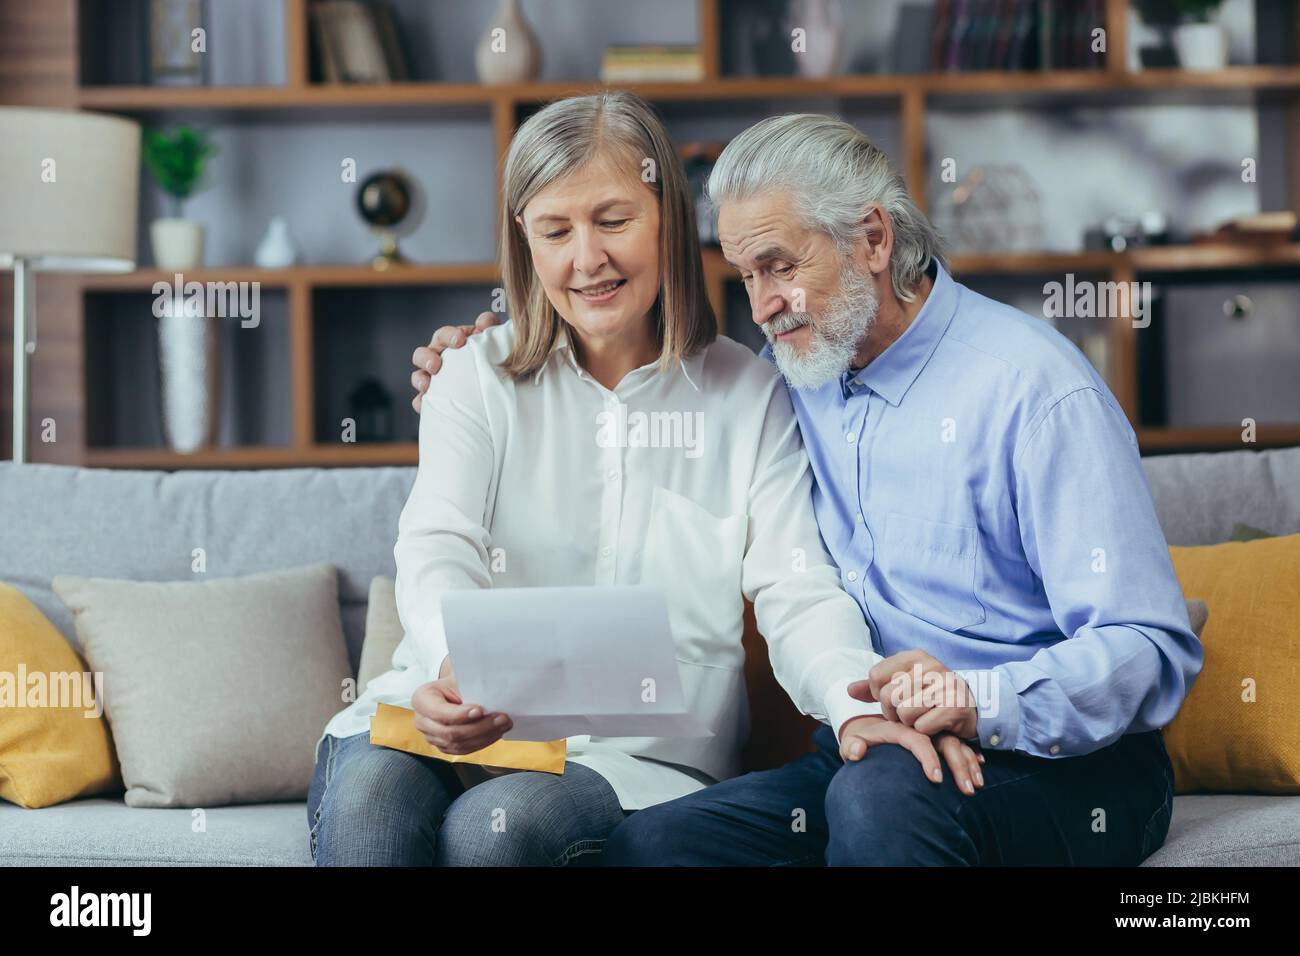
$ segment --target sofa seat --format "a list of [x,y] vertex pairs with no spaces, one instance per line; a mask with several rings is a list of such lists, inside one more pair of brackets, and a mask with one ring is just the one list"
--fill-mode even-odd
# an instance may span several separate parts
[[[220,807],[207,810],[207,833],[192,833],[190,810],[129,808],[120,799],[88,798],[37,810],[26,810],[0,801],[0,865],[81,866],[109,865],[130,866],[190,865],[225,866],[312,866],[308,843],[305,802]],[[1188,795],[1175,798],[1174,816],[1165,845],[1142,865],[1147,866],[1300,866],[1300,801],[1293,797],[1248,795]]]
[[192,832],[191,809],[129,808],[120,797],[83,798],[40,809],[25,809],[0,800],[0,866],[311,866],[305,801],[206,808],[206,832]]
[[1175,796],[1173,819],[1165,844],[1145,862],[1143,866],[1300,866],[1300,801],[1297,797],[1245,794],[1210,794]]

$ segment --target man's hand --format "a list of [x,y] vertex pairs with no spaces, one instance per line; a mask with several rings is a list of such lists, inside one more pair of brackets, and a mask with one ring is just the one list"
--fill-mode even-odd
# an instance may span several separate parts
[[445,326],[435,331],[428,346],[419,347],[413,352],[412,361],[416,368],[411,377],[412,385],[418,391],[411,404],[418,414],[421,408],[422,399],[429,386],[432,375],[437,374],[442,364],[441,353],[448,348],[459,348],[467,343],[468,337],[500,323],[498,316],[491,312],[482,312],[473,325]]
[[948,731],[963,739],[976,738],[978,714],[973,693],[965,681],[932,656],[920,650],[908,650],[884,659],[872,668],[867,680],[852,683],[848,689],[850,696],[866,702],[878,701],[887,720],[902,724],[928,736]]
[[959,790],[971,796],[984,782],[980,768],[985,758],[951,733],[941,733],[932,740],[926,734],[874,715],[859,717],[846,721],[841,731],[840,756],[847,762],[859,761],[870,747],[882,744],[896,744],[910,750],[919,762],[928,779],[936,783],[942,782],[942,772],[939,759],[940,752],[952,771]]
[[466,705],[460,697],[457,683],[448,663],[444,663],[439,679],[422,685],[413,693],[412,704],[415,727],[428,742],[447,754],[462,755],[479,751],[500,739],[513,725],[507,714],[485,714],[483,708],[477,705]]

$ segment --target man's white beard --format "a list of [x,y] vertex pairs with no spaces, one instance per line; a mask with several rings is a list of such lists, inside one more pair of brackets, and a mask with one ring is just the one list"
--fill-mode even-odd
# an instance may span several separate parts
[[[878,311],[878,301],[869,278],[850,263],[841,274],[841,289],[828,304],[820,319],[814,320],[806,313],[783,313],[764,324],[763,331],[771,344],[778,368],[791,387],[802,390],[816,389],[840,378],[849,368]],[[801,352],[794,344],[775,340],[776,335],[805,324],[810,324],[809,346]]]

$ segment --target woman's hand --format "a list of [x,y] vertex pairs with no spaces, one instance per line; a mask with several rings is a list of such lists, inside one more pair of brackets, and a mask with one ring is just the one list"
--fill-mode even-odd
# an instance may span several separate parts
[[959,790],[971,796],[984,782],[980,767],[985,758],[959,738],[949,733],[942,733],[932,738],[905,725],[877,716],[862,716],[846,721],[841,731],[840,755],[846,761],[859,761],[870,747],[885,743],[897,744],[911,751],[921,765],[928,779],[936,783],[943,781],[939,758],[940,752],[955,776]]
[[491,312],[482,312],[473,325],[445,326],[435,331],[428,346],[422,346],[413,351],[412,362],[416,369],[411,376],[412,385],[418,392],[411,402],[416,412],[420,411],[423,397],[429,386],[432,375],[437,374],[441,366],[441,353],[448,348],[459,348],[466,344],[469,336],[499,324],[499,316]]
[[415,726],[427,742],[449,755],[463,755],[479,751],[500,739],[513,725],[508,715],[500,713],[485,713],[479,705],[467,705],[461,700],[456,679],[445,664],[440,679],[422,685],[414,693],[412,699]]

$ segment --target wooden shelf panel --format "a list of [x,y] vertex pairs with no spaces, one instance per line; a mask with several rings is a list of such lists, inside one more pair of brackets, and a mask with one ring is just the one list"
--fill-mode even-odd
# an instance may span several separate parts
[[313,84],[266,87],[216,87],[90,86],[77,90],[82,107],[126,111],[177,109],[266,109],[464,105],[485,105],[502,100],[526,104],[608,89],[629,89],[652,101],[677,101],[817,97],[889,98],[918,93],[957,97],[998,95],[1029,96],[1147,94],[1186,91],[1300,91],[1300,66],[1239,66],[1217,71],[1156,70],[1124,72],[1102,70],[1030,72],[982,71],[960,73],[843,75],[822,79],[795,77],[727,77],[696,82],[670,82],[610,85],[597,81],[567,81],[491,86],[475,83],[408,83],[373,85]]
[[290,467],[414,465],[418,463],[418,444],[411,442],[325,445],[317,444],[306,447],[245,446],[218,448],[187,454],[182,454],[159,448],[86,448],[83,464],[90,467],[100,467],[173,470],[180,469],[221,469]]
[[[347,286],[355,287],[374,286],[482,284],[499,284],[499,271],[495,263],[439,263],[435,264],[412,264],[379,272],[364,264],[314,265],[297,266],[280,269],[264,269],[250,266],[208,267],[182,272],[184,281],[213,282],[231,282],[256,281],[269,288],[299,285],[310,287]],[[80,280],[84,290],[93,291],[150,289],[157,282],[175,283],[175,273],[151,268],[120,274],[87,275]]]
[[1246,443],[1242,441],[1242,429],[1236,426],[1184,427],[1137,427],[1136,431],[1141,449],[1145,452],[1183,450],[1251,450],[1262,447],[1275,447],[1300,445],[1300,424],[1292,425],[1258,424],[1256,430],[1256,443]]

